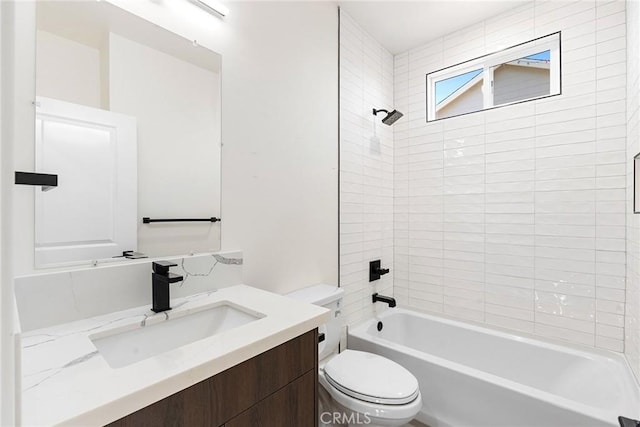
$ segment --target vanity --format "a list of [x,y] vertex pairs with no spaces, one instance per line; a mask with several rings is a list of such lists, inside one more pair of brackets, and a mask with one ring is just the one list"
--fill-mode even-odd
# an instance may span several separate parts
[[[23,407],[22,425],[203,426],[248,426],[317,425],[317,327],[327,321],[328,311],[323,308],[293,301],[288,298],[244,285],[239,285],[173,300],[173,310],[153,314],[149,305],[31,331],[22,335]],[[167,344],[153,345],[159,336],[165,337]]]
[[258,426],[312,426],[317,418],[317,329],[308,332],[173,395],[109,424],[114,427],[134,426],[138,427],[166,425],[247,427]]

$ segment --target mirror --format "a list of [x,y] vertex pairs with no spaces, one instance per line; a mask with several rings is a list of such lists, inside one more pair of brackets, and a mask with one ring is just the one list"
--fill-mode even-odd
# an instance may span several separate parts
[[[129,257],[174,255],[220,250],[220,222],[211,222],[220,217],[220,86],[221,56],[209,50],[106,2],[43,1],[37,3],[36,107],[36,172],[58,175],[58,186],[48,191],[35,190],[35,263],[38,268],[120,259],[125,251]],[[152,219],[150,223],[143,222],[143,216]],[[154,223],[155,219],[171,221]]]

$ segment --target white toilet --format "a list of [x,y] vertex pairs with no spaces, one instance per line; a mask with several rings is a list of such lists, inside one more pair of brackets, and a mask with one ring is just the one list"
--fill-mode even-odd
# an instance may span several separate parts
[[297,300],[325,307],[332,310],[330,321],[319,328],[319,334],[324,334],[324,340],[319,343],[319,381],[331,399],[321,399],[320,425],[402,426],[412,420],[422,408],[422,400],[417,380],[410,372],[395,362],[375,354],[351,350],[344,350],[337,355],[342,323],[340,310],[344,290],[330,285],[316,285],[287,294]]

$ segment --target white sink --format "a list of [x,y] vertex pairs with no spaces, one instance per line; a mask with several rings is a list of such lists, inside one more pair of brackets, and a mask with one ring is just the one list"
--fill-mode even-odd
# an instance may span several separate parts
[[165,312],[168,318],[162,313],[157,314],[150,318],[144,323],[138,323],[99,333],[89,337],[101,355],[112,368],[120,368],[183,346],[241,326],[262,318],[264,314],[249,310],[226,301],[222,301],[210,306],[206,306],[196,312],[184,314],[178,312],[174,313],[170,311]]

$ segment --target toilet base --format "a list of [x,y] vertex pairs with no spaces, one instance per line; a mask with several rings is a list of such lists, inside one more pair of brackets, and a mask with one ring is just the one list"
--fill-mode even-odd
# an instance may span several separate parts
[[345,407],[335,400],[323,386],[319,385],[319,399],[318,403],[319,423],[319,427],[352,427],[356,426],[377,427],[401,427],[410,426],[409,422],[412,421],[412,418],[395,420],[381,419],[371,414],[366,414],[355,411]]

